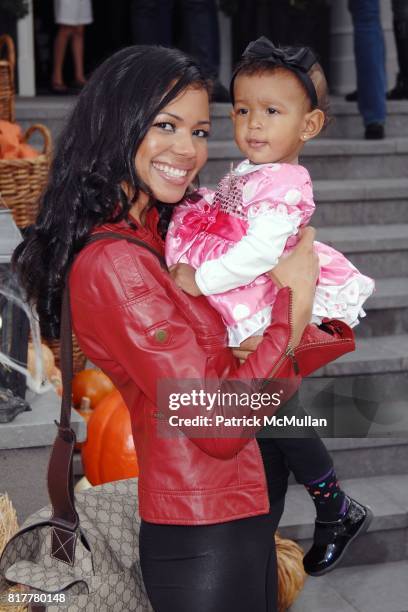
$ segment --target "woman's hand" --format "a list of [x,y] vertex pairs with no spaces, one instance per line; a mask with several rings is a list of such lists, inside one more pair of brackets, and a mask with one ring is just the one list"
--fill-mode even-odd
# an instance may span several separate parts
[[268,273],[272,279],[279,287],[289,286],[293,292],[293,315],[294,333],[292,341],[293,346],[296,347],[299,343],[305,327],[310,321],[312,312],[312,308],[316,285],[319,273],[319,262],[318,257],[313,248],[313,243],[315,236],[315,229],[311,227],[306,227],[299,232],[300,240],[292,252],[286,257],[280,260],[276,266]]
[[174,265],[169,268],[169,272],[176,284],[178,286],[184,291],[190,295],[196,297],[201,295],[201,291],[195,281],[195,270],[192,266],[183,263],[179,263]]
[[233,349],[232,351],[235,357],[239,359],[242,364],[250,354],[255,351],[257,347],[262,340],[264,336],[251,336],[242,342],[239,347]]

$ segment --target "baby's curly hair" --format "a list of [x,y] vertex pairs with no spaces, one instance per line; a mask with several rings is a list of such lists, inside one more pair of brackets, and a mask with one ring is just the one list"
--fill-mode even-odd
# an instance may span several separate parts
[[329,90],[327,80],[323,69],[320,63],[316,62],[311,68],[308,73],[310,78],[312,81],[316,91],[318,103],[317,108],[321,110],[324,114],[324,119],[323,130],[331,123],[332,119],[330,105]]
[[[297,76],[295,72],[284,66],[274,63],[270,59],[266,58],[243,57],[238,63],[234,70],[230,85],[230,95],[232,104],[234,104],[234,84],[237,76],[245,75],[249,76],[257,74],[268,73],[272,73],[278,70],[284,70]],[[308,74],[315,88],[317,96],[317,108],[324,113],[324,119],[323,130],[331,123],[332,119],[330,107],[329,90],[327,80],[323,68],[319,62],[315,62],[311,67]],[[298,79],[301,84],[303,85],[302,81]]]

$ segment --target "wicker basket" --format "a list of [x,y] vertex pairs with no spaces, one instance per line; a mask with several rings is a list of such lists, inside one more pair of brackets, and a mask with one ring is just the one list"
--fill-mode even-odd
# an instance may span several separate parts
[[[14,122],[15,120],[14,95],[14,81],[15,59],[15,52],[13,40],[7,35],[0,36],[0,118],[7,121]],[[1,59],[3,54],[5,55],[4,59]]]
[[[7,494],[8,493],[0,493],[0,556],[6,544],[18,530],[18,524],[15,510]],[[0,575],[0,612],[22,612],[28,608],[24,605],[2,605],[1,600],[4,601],[8,594],[21,592],[25,589],[20,585],[16,585],[12,586],[4,579]]]
[[[84,369],[87,359],[81,350],[74,334],[72,334],[73,346],[73,371],[74,375],[80,371]],[[54,354],[56,366],[60,368],[60,340],[43,340],[50,348]]]
[[303,560],[304,552],[300,546],[292,540],[284,539],[276,532],[275,540],[277,556],[278,576],[278,612],[285,612],[294,602],[303,588],[306,580],[306,575],[303,566]]
[[37,158],[19,159],[0,159],[0,194],[4,202],[12,211],[15,223],[21,229],[34,223],[38,212],[39,197],[46,183],[49,167],[51,148],[51,136],[49,131],[44,125],[34,124],[23,134],[25,143],[35,131],[40,132],[44,140],[43,151]]

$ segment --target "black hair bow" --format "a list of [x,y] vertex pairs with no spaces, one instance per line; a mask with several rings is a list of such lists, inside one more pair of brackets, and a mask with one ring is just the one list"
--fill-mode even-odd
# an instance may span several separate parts
[[317,107],[318,103],[316,91],[313,83],[308,74],[309,69],[317,62],[316,54],[308,47],[284,47],[282,48],[276,47],[267,37],[263,36],[248,44],[242,56],[244,58],[262,59],[269,60],[275,65],[284,67],[296,73],[304,85],[311,100],[313,107]]
[[317,58],[311,49],[307,47],[286,47],[282,48],[276,47],[267,37],[263,36],[258,39],[249,43],[244,52],[242,57],[251,57],[263,59],[270,59],[281,65],[291,67],[307,72],[309,71],[313,64],[317,62]]

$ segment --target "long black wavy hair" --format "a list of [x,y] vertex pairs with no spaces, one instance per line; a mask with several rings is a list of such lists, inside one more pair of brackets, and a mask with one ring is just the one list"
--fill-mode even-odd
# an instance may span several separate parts
[[[61,300],[67,270],[76,252],[80,250],[92,228],[107,222],[116,222],[128,217],[130,208],[142,191],[152,196],[148,187],[142,183],[136,172],[134,159],[138,148],[157,114],[181,92],[189,86],[203,87],[208,91],[208,84],[196,63],[179,50],[155,46],[132,46],[119,51],[99,66],[81,93],[74,109],[58,141],[46,188],[41,197],[39,214],[34,225],[29,228],[23,241],[14,252],[13,264],[29,301],[36,304],[43,336],[47,338],[59,338]],[[127,182],[134,196],[130,202],[120,185]]]

